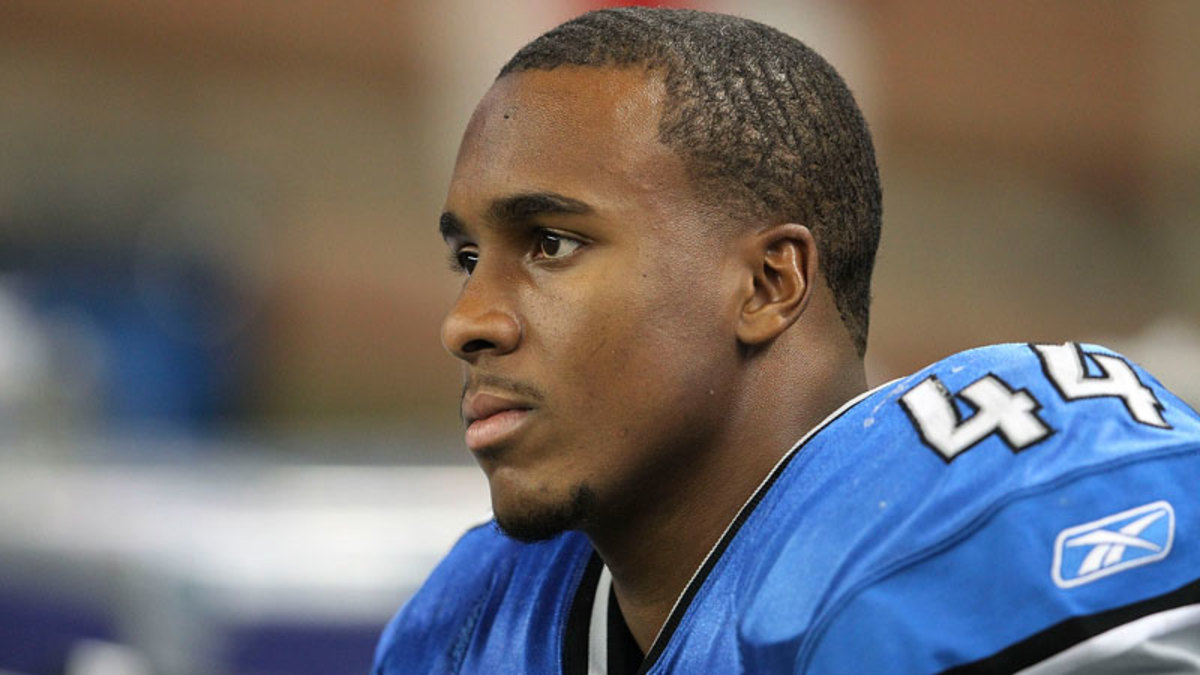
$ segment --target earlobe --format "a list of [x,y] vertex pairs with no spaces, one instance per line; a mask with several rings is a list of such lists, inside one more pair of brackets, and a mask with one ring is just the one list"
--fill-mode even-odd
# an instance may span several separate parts
[[738,341],[748,346],[762,345],[775,339],[796,321],[804,311],[811,296],[817,263],[817,249],[811,232],[806,226],[790,223],[773,226],[756,234],[748,243],[746,260],[750,277],[749,294],[741,308],[738,329]]

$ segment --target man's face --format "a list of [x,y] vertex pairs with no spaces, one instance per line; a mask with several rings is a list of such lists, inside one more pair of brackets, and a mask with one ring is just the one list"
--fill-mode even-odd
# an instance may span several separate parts
[[736,239],[712,224],[692,193],[680,158],[657,140],[663,84],[645,69],[563,68],[507,75],[495,84],[478,107],[463,138],[441,225],[453,257],[469,273],[441,331],[445,347],[464,362],[464,413],[467,443],[489,478],[494,512],[502,527],[519,538],[542,538],[567,528],[612,525],[670,495],[717,435],[730,395],[738,355],[734,329],[739,278],[732,253]]

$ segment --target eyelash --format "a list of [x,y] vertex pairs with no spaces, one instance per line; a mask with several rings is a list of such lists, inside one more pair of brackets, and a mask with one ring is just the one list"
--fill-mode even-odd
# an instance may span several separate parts
[[[539,227],[534,233],[533,255],[535,259],[554,261],[570,256],[577,250],[586,246],[589,242],[579,237]],[[478,252],[464,248],[450,251],[447,261],[449,267],[454,273],[470,275],[478,261]],[[560,243],[567,242],[573,243],[577,247],[560,258],[547,256],[543,252],[543,246],[548,239],[553,239]],[[464,262],[465,257],[474,255],[474,262]]]
[[459,257],[463,254],[463,251],[452,251],[447,254],[446,263],[451,271],[457,274],[470,274]]

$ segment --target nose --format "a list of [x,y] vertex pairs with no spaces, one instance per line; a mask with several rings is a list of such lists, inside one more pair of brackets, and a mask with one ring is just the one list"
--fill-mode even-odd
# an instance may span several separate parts
[[443,321],[441,331],[442,344],[451,354],[464,361],[472,363],[483,355],[502,355],[515,350],[520,342],[522,330],[520,321],[511,309],[511,303],[506,302],[496,293],[489,292],[482,277],[476,276],[468,280],[454,305]]

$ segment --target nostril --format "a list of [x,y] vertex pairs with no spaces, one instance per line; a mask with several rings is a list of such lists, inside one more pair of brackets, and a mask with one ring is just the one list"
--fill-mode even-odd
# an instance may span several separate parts
[[[443,326],[442,336],[444,345],[452,354],[461,359],[475,359],[488,354],[502,355],[516,349],[520,342],[521,336],[520,325],[514,316],[506,311],[485,306],[482,310],[472,306],[456,306],[455,310],[448,316]],[[473,301],[481,303],[482,299],[472,298]]]
[[492,348],[496,346],[487,340],[479,339],[475,339],[467,342],[461,348],[464,353],[472,353]]

